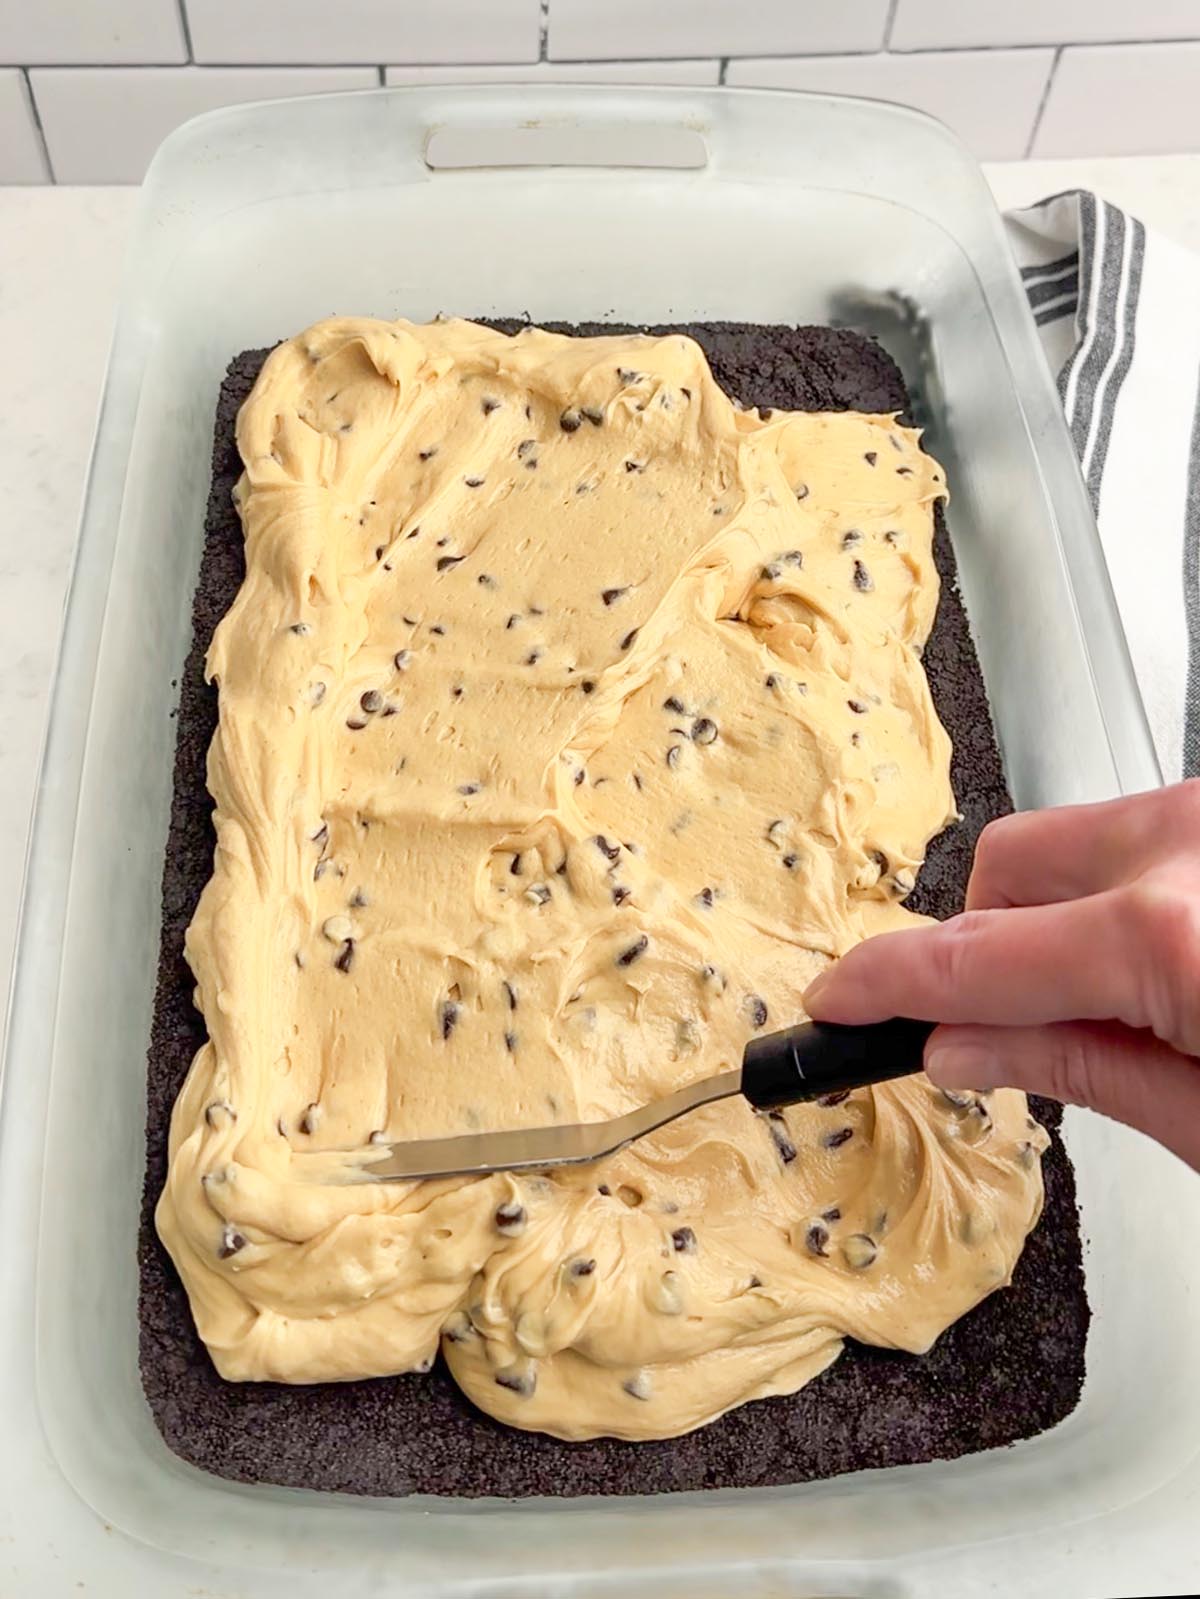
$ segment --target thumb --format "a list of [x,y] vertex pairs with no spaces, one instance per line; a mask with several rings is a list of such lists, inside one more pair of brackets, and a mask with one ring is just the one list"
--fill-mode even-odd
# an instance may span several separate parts
[[1116,1023],[1067,1023],[1035,1027],[943,1026],[934,1031],[925,1049],[925,1070],[937,1086],[984,1089],[1007,1086],[1089,1108],[1145,1132],[1200,1171],[1200,1060],[1177,1052],[1148,1031],[1135,1030]]

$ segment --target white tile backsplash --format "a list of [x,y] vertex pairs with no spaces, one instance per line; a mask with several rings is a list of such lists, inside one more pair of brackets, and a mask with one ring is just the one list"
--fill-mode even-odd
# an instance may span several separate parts
[[201,112],[240,102],[342,89],[377,87],[378,75],[376,68],[178,68],[49,68],[34,70],[30,77],[56,179],[61,183],[124,183],[140,181],[156,147],[174,127]]
[[820,57],[797,59],[764,58],[730,62],[726,82],[733,84],[805,89],[897,101],[926,111],[949,125],[980,159],[998,160],[1022,157],[1055,56],[1049,49],[887,55]]
[[719,80],[720,61],[712,60],[567,62],[541,62],[508,66],[452,65],[396,66],[386,68],[385,80],[388,85],[435,83],[449,84],[552,83],[604,83],[622,85],[641,83],[715,85]]
[[[899,100],[946,120],[983,159],[1200,150],[1200,0],[808,0],[0,0],[0,181],[137,181],[155,144],[172,125],[214,104],[354,84],[518,83],[752,85],[808,88]],[[4,77],[3,66],[26,69],[26,76]],[[36,125],[44,120],[49,163]]]
[[0,0],[0,62],[22,65],[55,64],[178,63],[188,59],[178,0]]
[[0,70],[0,184],[35,184],[45,182],[49,175],[23,75],[17,68]]
[[1041,157],[1165,153],[1200,150],[1200,42],[1067,49],[1061,56],[1040,123],[1032,154]]
[[550,0],[548,40],[550,59],[617,59],[751,55],[762,53],[814,53],[878,49],[882,45],[889,0]]
[[976,0],[899,0],[888,47],[900,51],[982,46],[1009,46],[1200,37],[1200,0],[1103,0],[1003,0],[1003,4]]
[[540,0],[335,0],[186,0],[195,60],[204,63],[521,62],[539,58]]

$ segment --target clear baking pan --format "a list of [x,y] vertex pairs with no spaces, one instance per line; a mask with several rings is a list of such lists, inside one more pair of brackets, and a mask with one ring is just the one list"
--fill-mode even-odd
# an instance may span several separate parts
[[[1200,1184],[1148,1142],[1080,1114],[1066,1124],[1081,1188],[1093,1322],[1087,1387],[1078,1410],[1053,1432],[1009,1450],[787,1489],[571,1502],[380,1501],[237,1486],[188,1468],[161,1443],[139,1389],[134,1240],[143,1167],[144,1059],[156,965],[160,877],[171,787],[174,680],[189,646],[189,605],[200,558],[214,400],[226,360],[336,311],[425,319],[439,311],[644,320],[719,318],[845,324],[876,333],[900,361],[953,489],[950,527],[1013,792],[1022,806],[1100,796],[1154,784],[1159,777],[1084,490],[996,212],[978,168],[942,125],[902,108],[835,98],[721,90],[567,89],[389,91],[239,107],[200,117],[166,141],[146,180],[105,389],[63,639],[30,855],[0,1122],[0,1504],[19,1507],[18,1541],[99,1593],[259,1595],[675,1595],[982,1593],[978,1544],[1039,1533],[1132,1501],[1183,1471],[1200,1440],[1200,1311],[1188,1278],[1200,1225]],[[5,1594],[74,1592],[73,1583],[6,1589]],[[1027,1563],[1020,1591],[1040,1591]]]

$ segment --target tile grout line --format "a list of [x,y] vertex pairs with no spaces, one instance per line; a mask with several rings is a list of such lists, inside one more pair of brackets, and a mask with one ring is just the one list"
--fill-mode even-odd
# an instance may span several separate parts
[[1024,149],[1022,158],[1027,160],[1031,158],[1032,152],[1059,65],[1066,47],[1061,45],[1056,47],[1044,87],[1035,112],[1031,129]]
[[893,29],[898,8],[899,0],[889,0],[889,7],[886,19],[882,42],[879,49],[883,52],[890,52]]
[[186,0],[177,0],[177,7],[187,54],[187,64],[194,64],[195,60],[189,20],[186,7]]
[[549,29],[550,19],[550,0],[540,0],[539,15],[539,39],[538,62],[544,62],[548,60]]
[[[913,50],[873,49],[813,52],[764,52],[724,57],[688,55],[554,58],[553,65],[616,65],[706,62],[721,60],[822,62],[837,58],[866,59],[883,55],[898,62],[921,59],[931,55],[1022,53],[1050,50],[1060,57],[1065,50],[1080,51],[1111,48],[1151,49],[1161,45],[1200,45],[1200,34],[1160,40],[1123,39],[1093,43],[1046,43],[990,45],[943,45]],[[190,65],[201,71],[335,70],[376,66],[361,60],[275,60],[268,61],[142,62],[99,61],[78,62],[32,61],[14,68],[21,71],[50,70],[66,73],[77,71],[173,71]],[[400,67],[529,66],[534,62],[470,62],[443,60],[435,62],[388,62]],[[539,54],[538,61],[551,59]]]
[[28,106],[31,114],[44,159],[49,183],[55,186],[58,182],[50,152],[40,112],[29,74],[29,68],[20,68],[20,73],[24,88]]

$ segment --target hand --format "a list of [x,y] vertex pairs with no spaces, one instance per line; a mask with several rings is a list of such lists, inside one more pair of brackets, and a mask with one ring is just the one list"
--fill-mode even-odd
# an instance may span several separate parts
[[979,839],[964,913],[938,925],[882,935],[859,945],[814,981],[804,997],[805,1008],[816,1019],[860,1024],[899,1015],[940,1022],[925,1048],[925,1071],[939,1086],[981,1089],[1008,1085],[1094,1109],[1148,1133],[1200,1171],[1200,779],[1109,803],[1019,814],[989,824]]

